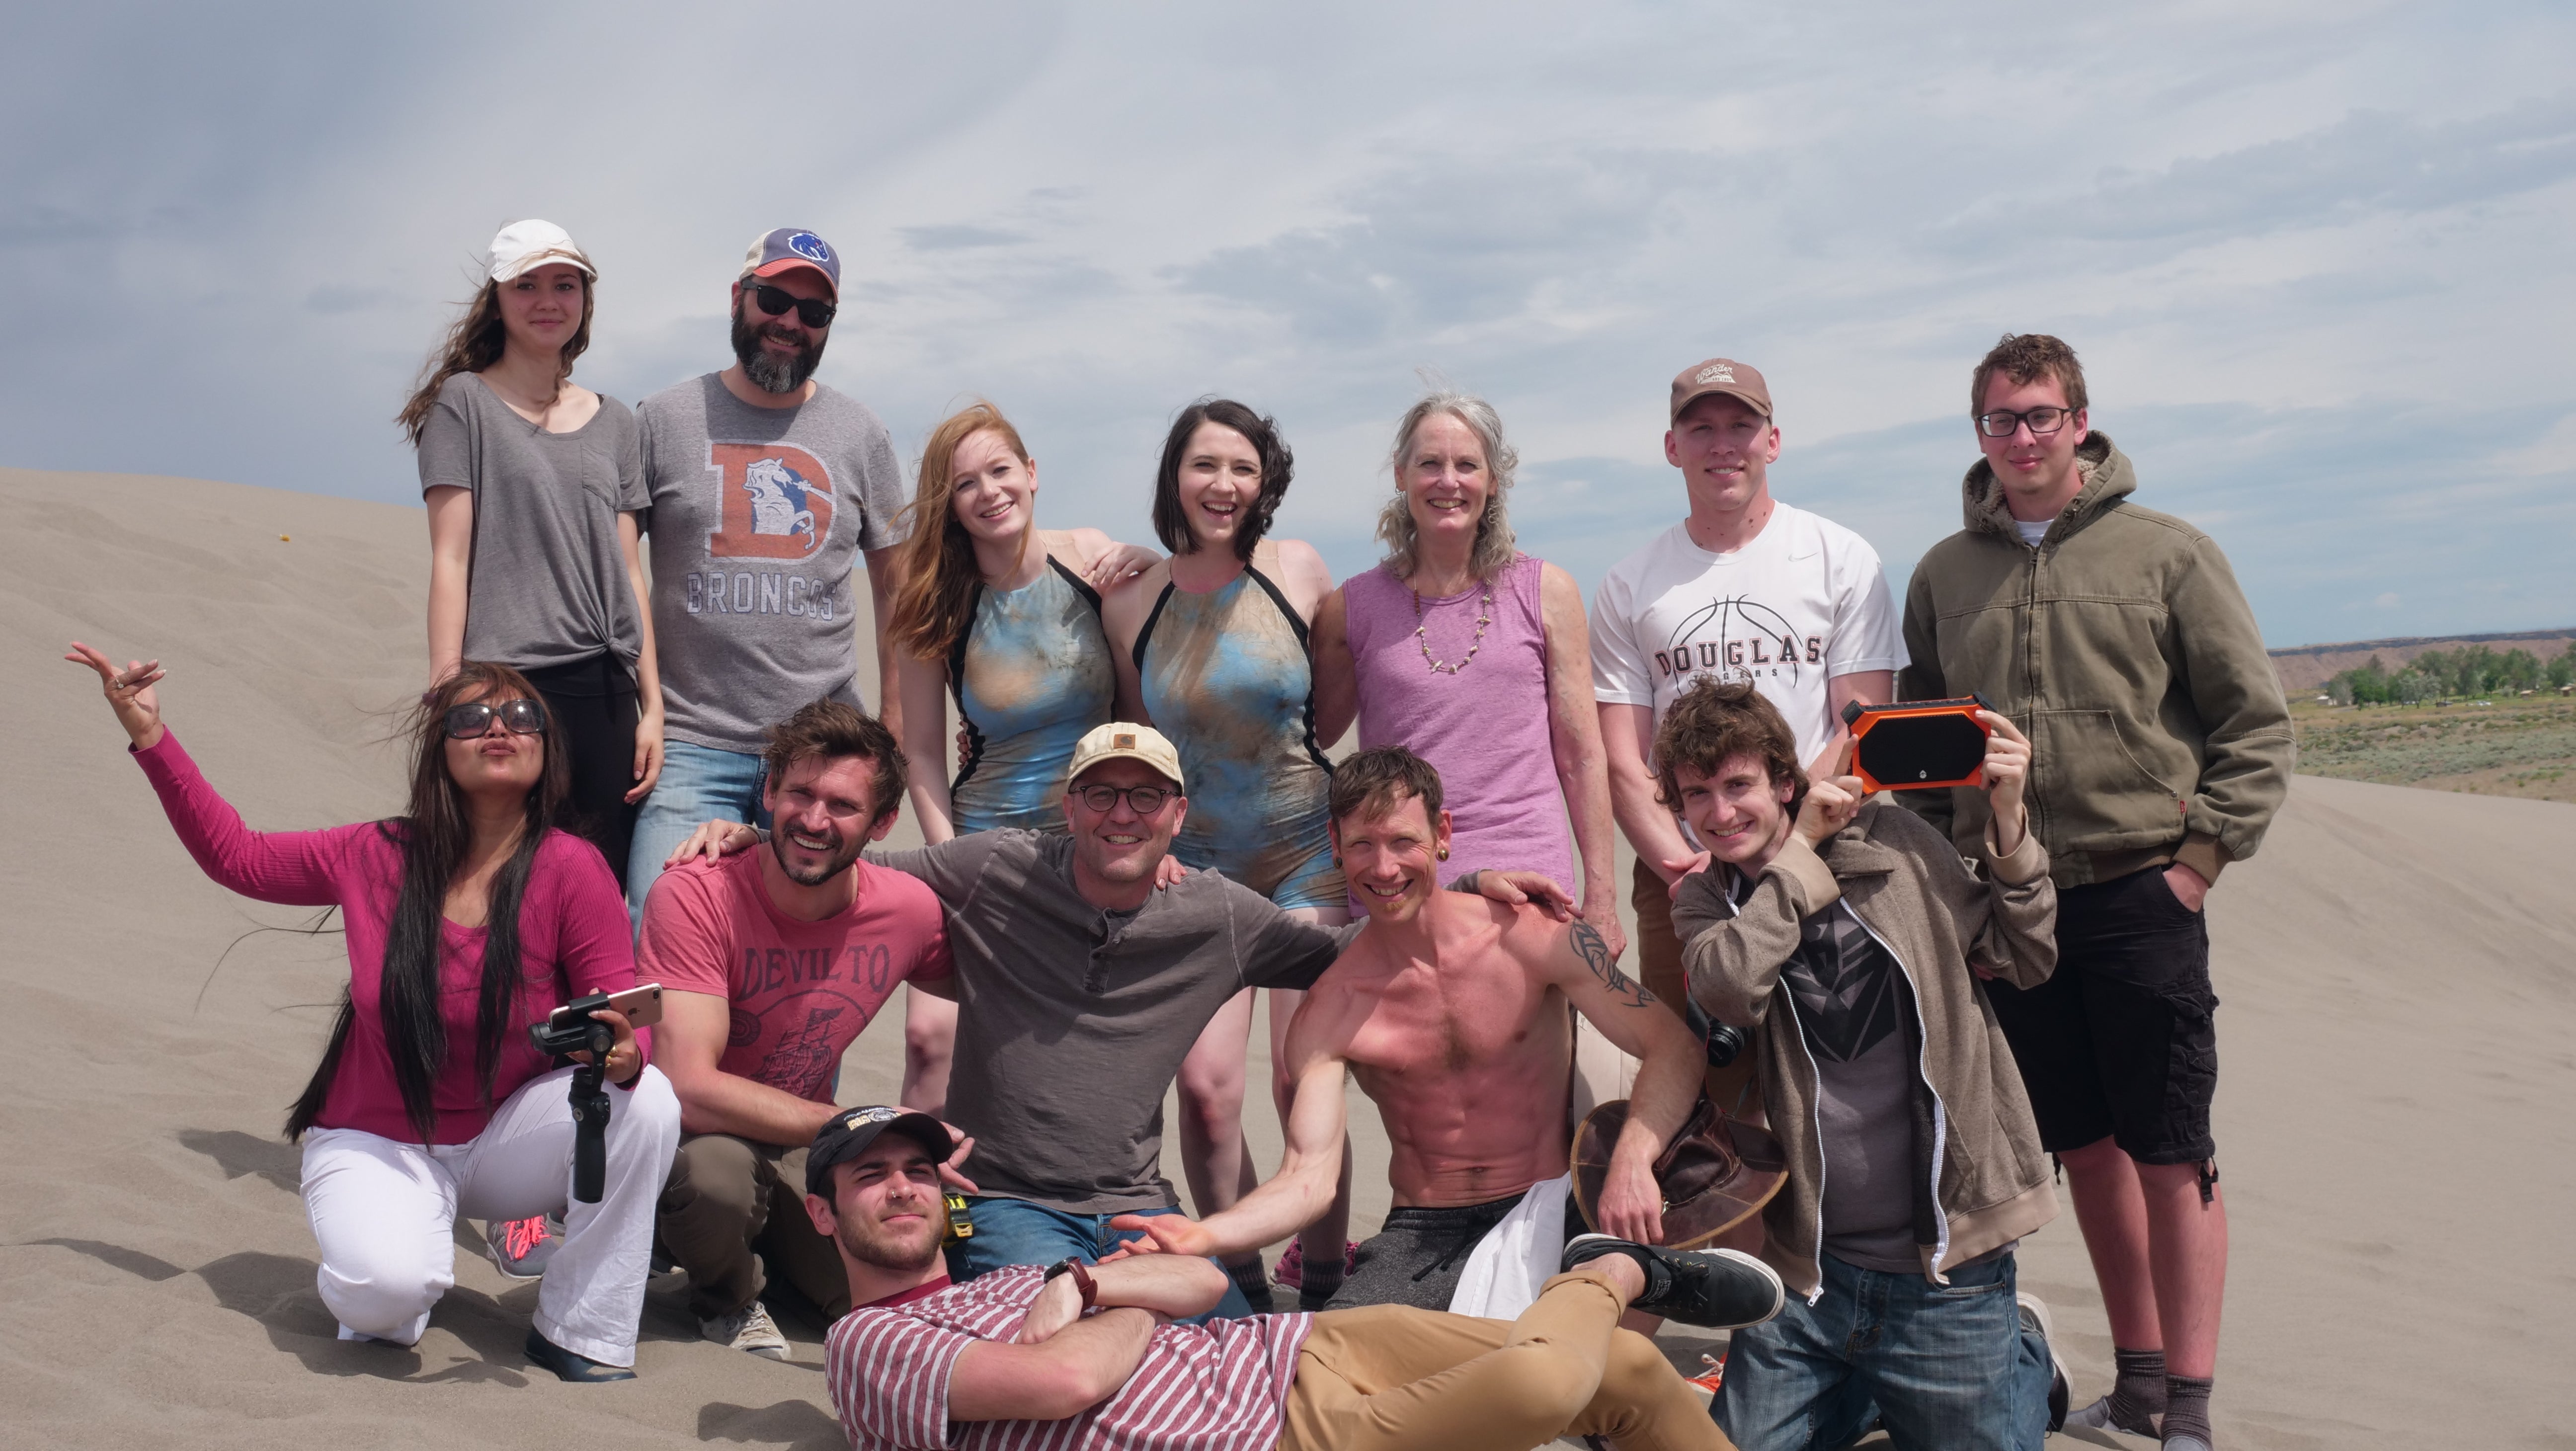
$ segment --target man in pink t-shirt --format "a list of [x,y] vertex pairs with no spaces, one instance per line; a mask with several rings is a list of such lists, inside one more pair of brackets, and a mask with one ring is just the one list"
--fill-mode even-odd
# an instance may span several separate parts
[[817,1234],[801,1206],[806,1148],[839,1110],[832,1100],[842,1054],[905,980],[945,978],[953,971],[939,901],[920,880],[860,861],[859,851],[891,828],[904,790],[904,766],[890,731],[847,704],[824,699],[769,731],[763,798],[776,826],[766,848],[663,873],[646,899],[638,953],[639,977],[664,987],[664,1015],[655,1057],[680,1097],[684,1135],[658,1209],[658,1239],[690,1279],[690,1304],[707,1339],[780,1360],[788,1347],[761,1302],[765,1263],[834,1319],[849,1308],[847,1280],[830,1241]]

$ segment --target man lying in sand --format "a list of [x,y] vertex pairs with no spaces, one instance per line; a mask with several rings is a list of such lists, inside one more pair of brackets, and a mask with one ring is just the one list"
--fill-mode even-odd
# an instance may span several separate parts
[[1290,1027],[1286,1044],[1294,1093],[1280,1173],[1231,1208],[1195,1223],[1176,1216],[1114,1224],[1147,1232],[1164,1250],[1216,1256],[1277,1242],[1312,1221],[1329,1202],[1343,1152],[1345,1066],[1380,1109],[1390,1142],[1394,1208],[1327,1307],[1400,1304],[1445,1311],[1478,1244],[1532,1192],[1565,1197],[1568,1166],[1569,1000],[1617,1046],[1643,1060],[1598,1208],[1604,1229],[1649,1244],[1662,1238],[1661,1199],[1651,1167],[1697,1098],[1705,1052],[1677,1016],[1620,971],[1589,924],[1434,889],[1451,831],[1437,771],[1403,748],[1390,747],[1358,753],[1336,767],[1331,792],[1332,838],[1368,921],[1340,958],[1317,982]]
[[948,976],[951,968],[940,903],[918,880],[860,861],[861,849],[893,826],[905,786],[905,763],[888,728],[851,705],[826,699],[808,705],[768,733],[763,801],[777,828],[766,849],[736,856],[711,869],[667,873],[656,880],[646,901],[639,950],[640,976],[665,988],[658,1058],[680,1100],[684,1134],[658,1205],[658,1240],[690,1280],[690,1307],[709,1341],[780,1360],[789,1348],[760,1300],[769,1273],[781,1274],[830,1319],[847,1311],[847,1283],[835,1254],[802,1212],[803,1157],[816,1129],[841,1111],[831,1100],[842,1054],[906,980]]
[[1696,1325],[1741,1326],[1777,1308],[1777,1283],[1720,1256],[1655,1249],[1597,1234],[1577,1239],[1530,1309],[1511,1323],[1392,1306],[1175,1324],[1209,1310],[1232,1285],[1224,1270],[1204,1258],[1157,1254],[999,1270],[965,1285],[951,1285],[940,1255],[939,1166],[953,1148],[937,1119],[886,1107],[851,1110],[823,1127],[807,1157],[808,1213],[837,1246],[857,1306],[828,1336],[827,1384],[841,1424],[857,1451],[950,1447],[1096,1446],[1203,1451],[1519,1451],[1565,1434],[1606,1436],[1630,1451],[1726,1447],[1698,1399],[1647,1338],[1616,1326],[1631,1304]]
[[[955,974],[920,984],[929,992],[958,998],[962,1012],[946,1113],[976,1141],[963,1168],[984,1190],[969,1202],[974,1233],[951,1250],[959,1280],[1007,1267],[1105,1256],[1146,1218],[1179,1214],[1174,1193],[1159,1171],[1162,1098],[1185,1056],[1220,1007],[1246,986],[1309,987],[1359,928],[1326,929],[1293,917],[1257,893],[1212,871],[1168,877],[1164,863],[1187,810],[1177,750],[1149,726],[1111,722],[1077,743],[1065,802],[1066,834],[994,829],[867,860],[921,878],[945,905]],[[1564,894],[1542,876],[1489,872],[1473,887],[1501,902],[1527,902],[1525,892]],[[710,822],[680,852],[735,851],[759,838],[732,823]],[[1241,1316],[1252,1309],[1238,1289],[1216,1304],[1216,1314]],[[1566,1078],[1561,1047],[1555,1072],[1560,1095]]]

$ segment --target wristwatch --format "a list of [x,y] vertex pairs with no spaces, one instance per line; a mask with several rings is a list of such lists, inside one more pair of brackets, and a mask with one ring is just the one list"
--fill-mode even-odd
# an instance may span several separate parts
[[1097,1283],[1089,1274],[1084,1263],[1077,1258],[1069,1256],[1046,1268],[1043,1278],[1045,1282],[1051,1282],[1062,1275],[1071,1274],[1077,1285],[1084,1311],[1097,1309]]

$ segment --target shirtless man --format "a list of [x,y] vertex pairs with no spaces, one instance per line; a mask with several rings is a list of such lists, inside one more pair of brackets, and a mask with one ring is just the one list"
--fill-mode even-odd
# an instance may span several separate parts
[[[1319,1216],[1330,1202],[1344,1146],[1344,1066],[1379,1106],[1392,1147],[1389,1173],[1395,1207],[1380,1233],[1359,1247],[1356,1270],[1329,1299],[1331,1309],[1389,1303],[1447,1310],[1474,1246],[1530,1192],[1568,1173],[1569,1002],[1642,1065],[1600,1202],[1602,1232],[1649,1245],[1662,1240],[1661,1199],[1650,1166],[1694,1105],[1705,1053],[1677,1016],[1619,969],[1591,926],[1439,889],[1436,874],[1451,834],[1438,775],[1428,763],[1398,747],[1354,754],[1333,773],[1331,837],[1369,921],[1313,987],[1285,1042],[1294,1092],[1281,1171],[1231,1208],[1196,1223],[1175,1215],[1112,1222],[1147,1233],[1161,1250],[1219,1256],[1277,1242]],[[1728,1254],[1710,1273],[1770,1276],[1750,1257]],[[1584,1228],[1569,1206],[1566,1230]]]

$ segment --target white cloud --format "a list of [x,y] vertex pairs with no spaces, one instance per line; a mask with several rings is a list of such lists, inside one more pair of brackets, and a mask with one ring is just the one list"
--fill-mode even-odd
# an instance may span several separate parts
[[25,18],[0,71],[0,341],[14,386],[0,400],[0,462],[206,475],[407,499],[411,465],[387,421],[493,226],[532,213],[565,223],[603,263],[600,323],[582,378],[628,399],[723,361],[722,288],[748,236],[786,221],[822,230],[849,260],[848,310],[823,376],[874,404],[906,445],[967,393],[1011,409],[1047,466],[1050,517],[1141,538],[1153,450],[1174,407],[1225,390],[1281,415],[1301,458],[1283,527],[1317,540],[1340,572],[1367,565],[1385,432],[1428,365],[1495,398],[1524,450],[1523,535],[1588,581],[1678,508],[1659,446],[1663,384],[1681,364],[1718,351],[1756,361],[1772,379],[1789,437],[1779,489],[1869,532],[1896,574],[1955,521],[1967,367],[2004,329],[2061,331],[2086,353],[2099,423],[2139,457],[2143,502],[2201,520],[2225,543],[2275,641],[2330,637],[2340,610],[2402,592],[2408,629],[2504,628],[2576,621],[2576,585],[2530,558],[2533,537],[2570,538],[2564,338],[2576,324],[2576,107],[2562,72],[2576,20],[2551,5],[2344,7],[2220,3],[2141,8],[1820,6],[1757,15],[1662,5],[1223,8],[851,7],[788,19],[754,8],[63,8]]

